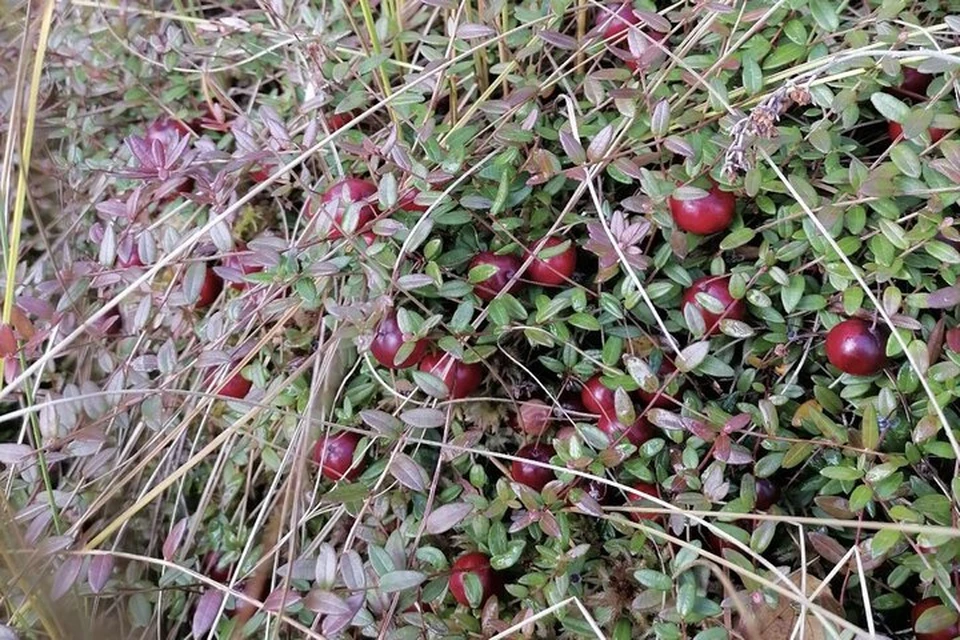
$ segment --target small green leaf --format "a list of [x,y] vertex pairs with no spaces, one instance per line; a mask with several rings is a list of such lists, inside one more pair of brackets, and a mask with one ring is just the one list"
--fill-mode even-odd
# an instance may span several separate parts
[[870,100],[879,113],[888,120],[900,123],[904,122],[910,110],[908,106],[900,100],[893,96],[887,93],[878,91],[871,95]]
[[399,571],[393,571],[382,576],[380,583],[381,590],[386,593],[391,593],[411,589],[418,586],[427,579],[423,573],[417,571],[401,570]]

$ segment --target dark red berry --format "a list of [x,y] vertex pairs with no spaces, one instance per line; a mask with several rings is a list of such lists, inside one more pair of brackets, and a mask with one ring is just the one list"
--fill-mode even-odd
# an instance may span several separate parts
[[885,343],[877,329],[865,321],[857,318],[851,318],[838,323],[828,332],[826,340],[826,355],[831,364],[845,373],[860,376],[868,376],[879,372],[886,364]]
[[559,406],[554,408],[554,414],[558,417],[566,420],[569,413],[572,418],[578,418],[576,414],[589,413],[582,399],[582,389],[578,390],[572,387],[568,387],[560,393],[557,399]]
[[499,590],[499,578],[490,565],[489,557],[481,552],[472,552],[463,555],[454,562],[449,580],[449,588],[455,599],[460,605],[471,606],[464,583],[464,574],[471,573],[477,577],[481,586],[481,600],[477,603],[480,607],[485,601]]
[[555,452],[552,446],[545,444],[532,444],[521,448],[516,455],[523,460],[514,460],[511,466],[511,476],[514,481],[525,485],[539,492],[549,482],[555,478],[553,470],[533,463],[533,462],[548,463]]
[[330,132],[334,132],[342,128],[353,121],[353,115],[350,113],[339,113],[327,117],[326,121]]
[[736,207],[736,199],[733,193],[721,190],[718,184],[713,183],[706,195],[698,199],[682,200],[673,197],[669,198],[669,205],[673,219],[679,229],[692,233],[702,235],[707,235],[719,232],[728,228],[733,221]]
[[223,280],[215,272],[212,267],[207,266],[204,280],[197,300],[194,306],[198,309],[209,307],[215,301],[222,291],[223,285]]
[[396,363],[396,357],[401,347],[405,344],[403,334],[398,324],[396,314],[391,312],[382,319],[378,326],[370,347],[371,354],[382,366],[393,369],[397,369],[410,367],[420,362],[426,352],[428,345],[428,341],[420,340],[415,343],[412,352],[400,363]]
[[[636,393],[638,397],[642,402],[645,407],[649,405],[653,408],[668,408],[677,406],[677,401],[673,398],[665,393],[648,392],[641,389],[637,389]],[[658,373],[661,380],[661,385],[665,383],[666,377],[676,371],[675,364],[667,358],[663,357]],[[650,405],[651,401],[654,404]]]
[[250,171],[250,176],[255,182],[260,183],[267,181],[276,168],[274,165],[260,165]]
[[330,480],[338,481],[344,478],[351,480],[355,479],[362,471],[362,463],[352,467],[353,458],[360,439],[357,434],[350,432],[340,432],[335,434],[322,436],[316,443],[313,452],[313,461],[320,465],[322,475]]
[[425,371],[443,380],[449,392],[450,399],[460,399],[470,395],[482,384],[484,369],[480,363],[466,363],[444,353],[432,353],[424,356],[419,367],[421,371]]
[[[949,605],[944,604],[938,597],[929,597],[923,599],[916,603],[912,609],[911,615],[915,636],[915,640],[951,640],[960,635],[960,623],[956,618],[956,612],[951,612]],[[925,633],[921,633],[916,631],[918,621],[923,613],[936,607],[944,607],[947,614],[953,613],[953,622],[945,621],[944,627]]]
[[720,314],[715,314],[705,309],[697,300],[697,293],[705,293],[721,304],[727,312],[723,317],[729,319],[741,320],[745,317],[746,311],[745,303],[741,300],[736,300],[729,294],[729,278],[725,276],[707,276],[695,280],[691,287],[684,292],[681,305],[682,312],[688,305],[692,305],[699,310],[704,320],[708,334],[715,333],[719,328]]
[[416,203],[416,199],[420,192],[416,189],[410,188],[401,195],[399,197],[397,205],[402,210],[414,212],[426,212],[430,207]]
[[160,142],[163,146],[167,147],[171,146],[180,138],[190,135],[191,131],[183,122],[166,117],[162,117],[149,124],[146,128],[144,138],[149,145],[155,141]]
[[139,267],[143,266],[136,241],[128,243],[122,243],[118,246],[117,259],[117,265],[122,268],[126,268]]
[[[222,266],[244,275],[263,271],[263,266],[257,265],[251,263],[252,253],[248,251],[245,244],[241,242],[237,244],[235,252],[224,257],[222,261]],[[247,282],[240,280],[232,280],[228,282],[228,286],[237,290],[244,290],[247,286]]]
[[552,410],[550,406],[539,400],[529,400],[520,403],[516,419],[515,425],[518,430],[533,436],[540,436],[549,428],[552,415]]
[[608,40],[612,39],[628,30],[631,26],[640,23],[640,17],[634,10],[630,1],[617,4],[610,4],[598,10],[596,21],[597,27],[602,29],[603,38]]
[[237,399],[244,399],[252,387],[252,382],[243,377],[239,371],[223,383],[213,392],[219,396]]
[[595,375],[584,384],[581,391],[581,400],[584,407],[589,411],[607,418],[616,419],[615,398],[615,391],[605,386],[601,381],[601,375]]
[[[518,271],[521,265],[519,259],[512,255],[497,255],[491,252],[481,252],[474,257],[469,266],[470,270],[482,266],[491,266],[496,267],[496,272],[484,280],[474,285],[474,291],[478,297],[487,301],[492,300],[507,288],[508,284]],[[509,292],[516,291],[522,284],[517,281],[510,287]]]
[[756,495],[755,504],[755,508],[761,511],[765,511],[771,508],[778,500],[780,496],[780,489],[774,482],[769,479],[763,478],[758,478],[755,483],[755,491]]
[[932,75],[921,72],[916,69],[909,67],[902,67],[903,82],[896,88],[892,92],[904,96],[921,98],[925,97],[926,91],[933,79]]
[[609,438],[612,443],[616,443],[625,437],[632,444],[639,447],[654,436],[654,429],[644,417],[637,417],[633,424],[629,426],[625,425],[614,417],[601,416],[598,422],[598,428]]
[[[527,277],[535,283],[545,286],[557,286],[562,285],[568,281],[575,271],[577,254],[575,245],[571,242],[569,247],[561,253],[545,259],[534,257],[526,272]],[[551,237],[546,240],[538,256],[546,250],[564,243],[564,239],[556,237]],[[541,241],[537,240],[532,244],[536,246]]]
[[[888,121],[888,134],[892,142],[900,138],[903,134],[903,129],[901,124],[893,121]],[[935,143],[944,137],[950,130],[931,127],[928,130],[931,141]]]
[[347,178],[332,185],[322,196],[320,214],[332,217],[330,229],[326,237],[331,240],[343,237],[341,226],[345,212],[352,203],[359,203],[360,207],[357,216],[356,230],[361,230],[372,220],[377,216],[378,211],[376,203],[377,187],[371,182],[356,178]]
[[[632,485],[632,488],[646,495],[661,499],[661,494],[658,486],[643,482],[638,481]],[[658,508],[662,506],[651,501],[633,494],[629,494],[629,502],[630,506],[642,508]],[[644,520],[656,520],[662,516],[652,513],[630,512],[631,518],[638,522]]]
[[220,561],[221,555],[214,551],[209,551],[204,555],[201,566],[204,575],[217,582],[223,583],[227,582],[232,574],[234,568],[232,564],[221,565]]

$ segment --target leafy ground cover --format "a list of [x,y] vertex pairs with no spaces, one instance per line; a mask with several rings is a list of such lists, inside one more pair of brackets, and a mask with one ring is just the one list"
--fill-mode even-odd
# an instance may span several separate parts
[[5,637],[564,638],[949,638],[960,635],[957,506],[960,234],[954,216],[960,178],[956,81],[959,23],[947,3],[789,1],[599,4],[590,0],[164,3],[136,5],[75,0],[63,4],[10,2],[2,17],[3,257],[0,589]]

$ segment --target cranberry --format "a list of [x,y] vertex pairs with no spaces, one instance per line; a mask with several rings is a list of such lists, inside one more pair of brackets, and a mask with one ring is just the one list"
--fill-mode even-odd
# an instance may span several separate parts
[[712,183],[710,190],[702,198],[687,200],[679,200],[672,196],[669,200],[669,205],[673,219],[679,229],[692,233],[702,235],[707,235],[723,231],[731,225],[735,214],[736,199],[733,193],[721,190],[716,183]]
[[239,371],[218,387],[214,392],[217,395],[237,399],[244,399],[252,387],[252,382],[243,377]]
[[359,436],[351,432],[341,432],[331,435],[323,436],[316,442],[313,453],[313,461],[321,465],[321,472],[324,477],[337,482],[342,479],[353,480],[360,474],[362,470],[359,464],[351,468],[355,451],[360,440]]
[[[902,125],[896,122],[890,121],[888,123],[888,134],[892,142],[895,141],[903,135],[903,130]],[[950,130],[931,127],[928,130],[931,141],[935,143],[944,137]]]
[[372,200],[378,193],[377,187],[371,182],[355,178],[347,178],[334,184],[323,194],[321,211],[326,215],[332,215],[332,225],[326,237],[331,240],[344,237],[340,227],[345,211],[351,203],[362,203],[359,210],[356,229],[360,230],[376,217],[378,211],[376,205]]
[[159,142],[164,146],[170,146],[176,142],[178,138],[182,138],[191,134],[190,128],[180,121],[165,117],[163,117],[154,121],[147,126],[144,137],[145,141],[150,145],[155,141]]
[[614,443],[625,437],[629,442],[638,447],[653,437],[654,433],[653,427],[649,423],[644,417],[638,417],[631,426],[626,426],[614,417],[602,416],[598,422],[598,428]]
[[426,212],[429,207],[424,205],[417,204],[416,199],[420,192],[417,189],[411,188],[399,196],[397,207],[403,210],[413,212]]
[[499,580],[497,575],[490,565],[488,556],[480,552],[472,552],[463,555],[454,562],[449,580],[449,587],[456,601],[461,605],[470,606],[464,583],[464,574],[471,573],[477,577],[481,586],[481,595],[479,605],[481,605],[499,589]]
[[[511,255],[497,255],[491,252],[481,252],[474,257],[469,266],[471,270],[477,267],[489,265],[497,268],[496,272],[484,280],[474,285],[474,291],[478,297],[487,301],[492,300],[504,290],[521,266],[519,259]],[[508,291],[514,291],[519,288],[520,282],[515,282]]]
[[353,120],[353,115],[349,113],[339,113],[327,117],[326,121],[330,132],[335,132],[347,125]]
[[136,242],[132,242],[125,246],[123,242],[118,248],[117,259],[117,265],[122,268],[142,267],[143,265],[139,252],[138,246]]
[[602,29],[603,38],[608,40],[612,39],[628,30],[631,26],[640,23],[640,17],[634,10],[630,1],[617,4],[612,4],[600,9],[597,15],[596,22],[597,27]]
[[[648,496],[661,498],[661,494],[658,486],[643,482],[638,481],[632,485],[632,488]],[[629,494],[629,502],[631,506],[643,508],[656,508],[660,506],[644,498],[638,497],[633,494]],[[653,513],[630,512],[631,518],[638,522],[644,520],[656,520],[661,516]]]
[[223,280],[215,272],[212,268],[208,266],[205,275],[198,299],[194,306],[198,309],[209,307],[215,301],[222,291],[223,285]]
[[222,566],[220,562],[221,558],[220,554],[214,551],[209,551],[204,555],[201,565],[202,571],[211,579],[217,582],[224,583],[228,581],[233,571],[233,565],[226,565]]
[[[645,406],[649,405],[652,402],[651,408],[670,408],[677,405],[677,401],[664,393],[648,392],[642,389],[638,389],[636,393]],[[665,378],[676,371],[676,366],[672,361],[664,357],[662,360],[658,373],[661,378],[665,383]]]
[[960,634],[960,623],[956,620],[941,629],[927,633],[922,633],[916,632],[916,625],[921,615],[928,610],[940,606],[948,607],[937,597],[928,597],[916,603],[912,609],[911,616],[916,640],[951,640]]
[[576,414],[588,413],[588,412],[581,398],[582,390],[578,390],[574,388],[567,388],[561,392],[557,399],[559,407],[555,407],[554,412],[557,417],[566,419],[568,414],[574,414],[569,417],[577,418]]
[[[514,481],[525,485],[537,491],[542,490],[545,485],[556,477],[553,470],[532,463],[516,460],[511,465],[511,476]],[[545,444],[533,444],[522,447],[516,454],[518,458],[547,464],[555,452],[552,446]]]
[[743,300],[736,300],[729,294],[729,278],[724,276],[707,276],[698,279],[684,292],[681,305],[681,312],[689,305],[694,305],[701,313],[706,326],[708,335],[716,332],[719,328],[719,322],[722,315],[712,313],[703,308],[696,298],[698,293],[705,293],[719,302],[726,310],[725,318],[741,320],[745,317],[746,309]]
[[261,165],[250,171],[250,176],[255,182],[260,183],[267,181],[270,177],[276,167],[272,165]]
[[518,412],[516,416],[516,428],[521,431],[534,436],[540,436],[549,428],[552,411],[550,406],[539,400],[528,400],[520,403]]
[[396,314],[391,312],[382,319],[378,326],[370,348],[371,353],[378,362],[385,367],[392,369],[397,369],[410,367],[416,364],[423,358],[428,346],[428,341],[420,340],[416,342],[410,355],[400,363],[396,363],[397,354],[405,342],[402,332],[397,321]]
[[771,480],[764,478],[756,479],[755,488],[756,497],[755,502],[755,508],[761,511],[765,511],[771,508],[778,500],[780,496],[780,488]]
[[[249,260],[251,253],[247,251],[246,245],[242,242],[237,244],[236,252],[228,255],[223,258],[222,263],[223,267],[231,269],[244,275],[263,271],[263,266],[250,264]],[[229,281],[228,286],[241,291],[247,288],[247,282],[241,280],[236,281]]]
[[953,327],[955,328],[948,329],[945,334],[945,342],[948,349],[956,353],[960,353],[960,327]]
[[[559,254],[545,259],[535,256],[526,272],[529,279],[538,284],[545,286],[557,286],[562,285],[569,280],[575,271],[577,254],[575,245],[571,243],[569,247]],[[566,241],[561,238],[549,237],[544,244],[541,252],[561,244]],[[533,245],[540,244],[538,239]]]
[[829,362],[845,373],[860,376],[867,376],[875,374],[883,368],[886,361],[884,341],[877,330],[868,323],[860,319],[852,318],[843,321],[836,325],[828,332],[826,340],[826,352]]
[[926,90],[933,80],[933,76],[929,74],[923,73],[911,67],[902,67],[903,81],[897,88],[893,89],[893,93],[909,97],[925,97]]
[[615,391],[605,386],[601,381],[600,375],[598,374],[589,379],[583,386],[581,392],[581,400],[584,407],[591,412],[612,419],[616,419],[615,398]]
[[419,367],[421,371],[430,373],[443,380],[449,392],[450,398],[459,399],[471,395],[482,383],[484,370],[480,363],[465,363],[448,355],[439,353],[432,353],[423,357]]

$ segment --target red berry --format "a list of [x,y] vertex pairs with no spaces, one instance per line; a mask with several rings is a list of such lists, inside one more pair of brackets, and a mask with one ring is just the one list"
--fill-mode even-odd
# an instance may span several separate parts
[[755,494],[756,492],[755,506],[756,510],[765,511],[771,508],[778,500],[780,496],[780,488],[771,480],[764,478],[758,478],[755,483]]
[[867,376],[875,374],[883,368],[886,362],[884,341],[876,328],[861,319],[853,318],[838,323],[828,332],[826,340],[826,352],[829,362],[845,373],[860,376]]
[[[567,414],[575,414],[588,413],[582,399],[582,389],[579,391],[573,388],[567,388],[561,393],[557,399],[559,406],[554,408],[555,415],[560,418],[567,419]],[[576,414],[569,417],[577,418]]]
[[208,266],[205,275],[198,299],[194,306],[198,309],[209,307],[217,298],[221,292],[223,287],[223,280],[215,272],[212,268]]
[[350,432],[340,432],[332,435],[323,436],[316,442],[313,453],[313,461],[321,465],[321,472],[323,476],[336,482],[342,479],[353,480],[362,472],[361,464],[351,467],[355,451],[360,440],[357,434]]
[[[222,266],[231,269],[244,275],[263,271],[263,267],[259,265],[250,264],[249,259],[252,254],[247,249],[245,244],[241,242],[237,243],[236,252],[230,254],[224,257],[222,261]],[[237,290],[244,290],[247,286],[247,282],[240,280],[238,281],[229,281],[227,285]]]
[[[544,286],[557,286],[562,285],[569,280],[575,271],[577,254],[575,245],[571,243],[569,247],[559,254],[545,259],[535,256],[528,268],[526,273],[531,281]],[[556,237],[549,237],[544,244],[541,252],[561,244],[566,240]],[[538,244],[540,240],[533,242],[534,247]]]
[[400,363],[396,364],[396,357],[398,352],[404,344],[403,334],[398,324],[396,314],[391,312],[382,319],[378,326],[370,347],[371,354],[382,366],[392,369],[399,369],[413,366],[422,359],[429,344],[426,340],[420,340],[416,342],[410,355]]
[[948,349],[954,352],[960,353],[960,327],[953,327],[955,328],[948,329],[945,334],[945,342]]
[[261,165],[250,171],[250,176],[255,182],[260,183],[264,182],[269,179],[269,178],[276,167],[271,165]]
[[252,387],[252,382],[243,377],[240,372],[237,372],[213,392],[217,395],[237,399],[244,399]]
[[920,72],[916,69],[909,67],[902,67],[903,81],[893,92],[901,95],[905,95],[909,97],[924,97],[927,89],[933,79],[932,75]]
[[942,628],[926,633],[920,633],[916,631],[917,623],[922,614],[928,610],[937,607],[944,606],[949,613],[950,607],[942,602],[938,597],[928,597],[916,603],[912,609],[911,616],[916,640],[952,640],[960,634],[960,624],[955,617],[952,623],[948,623]]
[[533,462],[514,460],[511,466],[511,476],[514,481],[525,485],[539,492],[549,482],[555,478],[554,470],[532,463],[534,462],[547,463],[555,453],[552,446],[545,444],[533,444],[522,447],[517,453],[517,457]]
[[616,443],[624,437],[632,444],[639,447],[654,436],[654,429],[644,417],[637,417],[633,424],[628,427],[614,417],[601,416],[597,425],[600,430],[610,439],[612,443]]
[[531,400],[520,403],[518,412],[516,416],[516,428],[525,433],[535,436],[540,436],[549,428],[552,414],[552,410],[550,406],[539,400]]
[[329,127],[330,132],[334,132],[342,128],[348,124],[353,120],[353,115],[349,113],[341,113],[337,114],[334,114],[326,118],[328,129]]
[[220,566],[221,555],[214,551],[208,551],[203,558],[201,566],[203,572],[211,579],[218,582],[223,583],[228,581],[233,571],[233,565]]
[[[505,289],[510,281],[518,271],[521,265],[519,259],[511,255],[497,255],[491,252],[481,252],[474,257],[469,266],[470,270],[480,266],[490,265],[497,268],[495,273],[484,280],[474,285],[474,291],[478,297],[487,301],[492,300]],[[518,281],[511,286],[509,291],[516,291],[522,283]]]
[[681,230],[700,235],[707,235],[719,232],[728,228],[733,221],[736,204],[736,199],[733,193],[721,190],[717,184],[713,183],[710,189],[704,197],[690,200],[679,200],[672,196],[669,200],[669,205],[674,222]]
[[611,4],[599,9],[596,20],[597,27],[602,29],[603,38],[608,40],[613,38],[628,30],[630,26],[640,23],[640,17],[634,10],[630,2],[624,2],[619,4]]
[[[660,499],[661,497],[659,486],[639,481],[632,485],[632,488],[646,495]],[[644,498],[638,497],[633,494],[629,494],[629,502],[631,506],[643,508],[657,508],[662,506]],[[656,520],[661,516],[653,513],[648,513],[630,512],[631,518],[638,522],[644,520]]]
[[399,197],[397,205],[399,209],[412,212],[425,212],[428,210],[428,206],[417,204],[416,199],[420,192],[416,189],[410,188],[401,195]]
[[135,242],[126,247],[122,246],[118,247],[117,261],[117,265],[122,268],[141,267],[143,264],[139,254],[138,246]]
[[612,419],[616,419],[615,398],[615,390],[606,387],[601,381],[600,375],[595,375],[584,384],[581,391],[581,400],[584,407],[591,412]]
[[725,308],[726,313],[723,317],[729,319],[743,320],[747,311],[743,300],[736,300],[729,294],[729,277],[723,276],[707,276],[698,279],[684,292],[681,305],[682,313],[688,305],[692,305],[700,311],[704,320],[708,335],[716,332],[719,328],[720,314],[715,314],[708,311],[698,302],[696,297],[698,293],[705,293],[720,303]]
[[454,562],[449,580],[449,587],[456,601],[461,605],[470,606],[464,583],[464,574],[471,573],[476,576],[481,586],[481,596],[478,605],[482,604],[499,589],[499,580],[497,575],[490,565],[488,556],[480,552],[472,552],[463,555]]
[[[903,129],[901,124],[893,121],[888,121],[888,134],[891,141],[895,141],[903,135]],[[931,141],[935,143],[944,137],[950,130],[931,127],[928,130]]]
[[151,145],[155,140],[166,146],[170,146],[175,143],[177,139],[190,135],[191,131],[184,123],[167,117],[163,117],[154,121],[148,125],[145,131],[144,139]]
[[424,356],[419,367],[421,371],[428,372],[443,380],[448,390],[451,399],[459,399],[471,395],[482,383],[484,370],[482,365],[478,363],[465,363],[446,354],[440,353],[434,353]]
[[[664,393],[660,393],[658,397],[657,392],[648,392],[641,389],[637,389],[636,394],[646,407],[652,402],[651,408],[668,408],[677,406],[677,401],[673,398]],[[661,384],[665,383],[665,378],[676,371],[675,363],[665,357],[662,360],[658,373],[661,379]]]
[[378,211],[375,197],[378,192],[377,187],[371,182],[355,178],[347,178],[332,185],[323,195],[321,199],[322,205],[320,212],[326,216],[332,216],[332,223],[326,237],[331,240],[344,237],[340,227],[346,210],[352,202],[361,204],[357,217],[356,230],[360,230],[376,217]]

